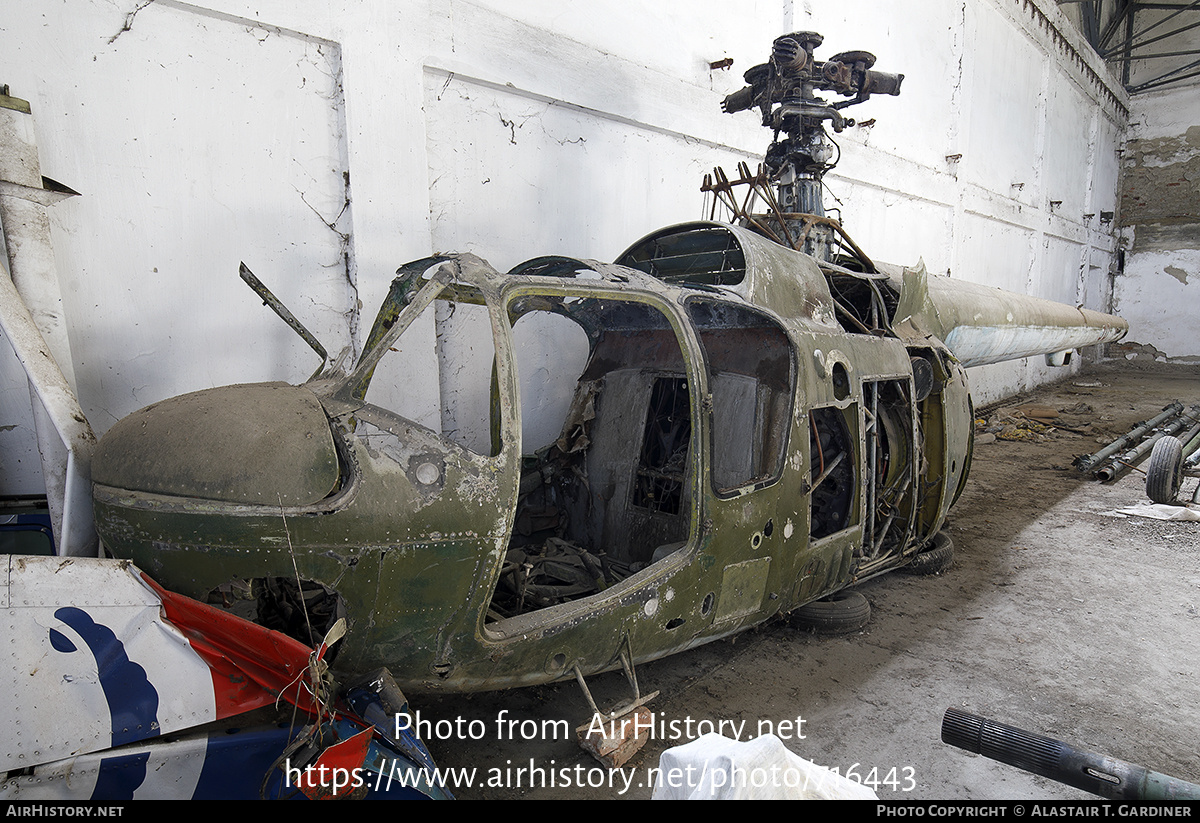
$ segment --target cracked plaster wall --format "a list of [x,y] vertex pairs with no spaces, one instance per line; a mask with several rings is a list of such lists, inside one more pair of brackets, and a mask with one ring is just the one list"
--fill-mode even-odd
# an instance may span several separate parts
[[1134,97],[1130,132],[1122,158],[1120,217],[1125,253],[1124,268],[1115,280],[1115,296],[1119,310],[1130,322],[1130,333],[1118,350],[1129,358],[1151,358],[1161,361],[1200,362],[1200,181],[1200,117],[1200,86],[1194,83],[1176,89],[1142,94]]
[[[876,99],[847,113],[869,124],[839,134],[842,163],[830,177],[827,201],[870,255],[903,264],[923,258],[930,271],[1105,308],[1113,235],[1099,214],[1113,210],[1124,102],[1078,49],[1082,41],[1049,0],[939,0],[893,7],[868,0],[776,0],[566,4],[558,0],[453,0],[386,2],[351,0],[15,0],[0,21],[0,80],[33,105],[44,173],[84,193],[51,212],[82,404],[99,433],[136,407],[179,393],[224,383],[304,379],[315,357],[235,276],[243,259],[333,352],[358,343],[358,322],[369,322],[397,266],[435,251],[470,249],[501,267],[550,252],[611,260],[638,237],[662,225],[703,216],[700,177],[714,165],[757,160],[770,138],[753,113],[723,115],[718,105],[783,32],[809,28],[826,35],[818,58],[852,48],[872,51],[881,70],[906,74],[901,97]],[[429,417],[441,404],[434,328],[427,328],[406,380],[405,401]],[[979,403],[1059,374],[1031,361],[975,369],[972,378]],[[735,61],[728,71],[709,67],[726,57]]]

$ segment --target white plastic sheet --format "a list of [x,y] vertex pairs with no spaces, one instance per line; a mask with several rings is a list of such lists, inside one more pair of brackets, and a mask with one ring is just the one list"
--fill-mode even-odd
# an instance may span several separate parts
[[1193,504],[1181,505],[1142,503],[1133,506],[1125,507],[1105,513],[1109,516],[1118,517],[1132,516],[1171,521],[1200,521],[1200,505]]
[[870,788],[792,753],[777,736],[765,735],[741,742],[716,734],[707,734],[693,741],[664,751],[661,756],[652,796],[655,800],[678,799],[879,799]]

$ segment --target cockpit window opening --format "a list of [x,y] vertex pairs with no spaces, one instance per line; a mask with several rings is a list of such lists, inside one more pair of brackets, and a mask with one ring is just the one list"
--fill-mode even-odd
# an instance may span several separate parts
[[745,277],[746,265],[744,252],[733,233],[720,226],[707,226],[699,228],[693,226],[682,230],[669,230],[653,235],[618,259],[617,264],[640,270],[664,281],[684,285],[731,286],[741,283]]
[[704,350],[712,399],[712,478],[715,491],[723,497],[749,485],[767,486],[782,476],[792,416],[797,365],[795,351],[784,329],[767,314],[733,303],[695,296],[687,301],[687,310]]

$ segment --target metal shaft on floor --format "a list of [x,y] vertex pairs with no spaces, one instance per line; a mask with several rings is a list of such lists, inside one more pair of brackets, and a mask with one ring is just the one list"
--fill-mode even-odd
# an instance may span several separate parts
[[1154,418],[1139,425],[1128,433],[1118,438],[1104,448],[1090,455],[1076,459],[1074,463],[1076,468],[1085,473],[1089,473],[1105,460],[1131,444],[1135,443],[1158,425],[1182,413],[1183,408],[1182,403],[1176,402],[1163,408],[1162,412]]
[[1155,430],[1141,443],[1114,458],[1110,463],[1093,472],[1097,478],[1106,482],[1114,480],[1139,463],[1153,448],[1156,443],[1164,436],[1173,436],[1182,429],[1195,423],[1200,419],[1200,405],[1196,405]]
[[986,719],[954,708],[948,708],[943,718],[941,737],[943,742],[1106,798],[1129,800],[1159,800],[1200,799],[1200,786],[1109,757],[1079,750],[1062,741]]

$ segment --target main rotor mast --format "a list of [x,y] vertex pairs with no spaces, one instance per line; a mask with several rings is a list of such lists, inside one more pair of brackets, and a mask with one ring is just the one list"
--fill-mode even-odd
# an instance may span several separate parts
[[[841,152],[826,132],[824,122],[829,121],[836,134],[856,122],[841,115],[841,109],[866,101],[872,94],[898,95],[904,75],[874,71],[875,56],[865,51],[843,51],[827,61],[816,60],[812,52],[823,42],[822,34],[801,31],[775,39],[769,61],[751,68],[743,76],[749,85],[723,99],[722,111],[734,113],[756,107],[762,111],[762,125],[773,130],[774,136],[764,158],[763,169],[768,185],[774,189],[772,209],[779,233],[801,250],[827,262],[832,259],[833,226],[826,220],[812,221],[812,217],[825,218],[822,191],[824,174],[836,166]],[[829,102],[816,96],[816,91],[830,91],[851,99]]]

